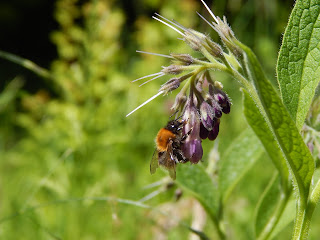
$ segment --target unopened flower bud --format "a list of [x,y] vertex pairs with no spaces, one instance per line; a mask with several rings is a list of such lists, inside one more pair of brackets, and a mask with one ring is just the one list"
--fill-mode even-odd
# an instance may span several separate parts
[[223,51],[220,45],[214,42],[208,38],[205,39],[208,46],[207,48],[206,46],[207,51],[212,55],[217,58],[221,58],[223,55]]
[[231,106],[231,102],[227,94],[221,90],[216,88],[214,91],[215,92],[214,95],[215,99],[221,107],[223,113],[227,114],[230,113]]
[[192,49],[196,51],[200,51],[203,46],[203,39],[207,38],[206,37],[205,35],[201,33],[191,29],[188,30],[190,31],[186,31],[185,34],[184,40]]
[[221,118],[222,114],[222,109],[218,102],[216,100],[213,96],[209,95],[207,98],[207,100],[210,104],[212,108],[213,113],[213,117],[216,118]]
[[191,55],[187,54],[177,54],[171,53],[173,54],[169,54],[177,60],[183,63],[185,63],[185,65],[189,65],[193,63],[194,61],[194,60]]
[[223,91],[222,90],[223,87],[221,83],[219,82],[215,82],[213,87],[210,83],[209,88],[209,98],[213,99],[217,102],[220,107],[221,111],[226,114],[230,113],[231,107],[231,102],[227,94]]
[[184,66],[181,65],[169,65],[171,66],[163,67],[164,68],[160,71],[166,74],[172,74],[176,75],[181,73],[183,71],[182,67]]
[[171,108],[171,110],[176,111],[185,104],[185,103],[187,99],[187,98],[183,92],[180,92],[180,93],[176,95],[175,101]]
[[243,55],[243,51],[242,48],[239,47],[237,43],[238,41],[235,36],[232,30],[228,24],[225,16],[223,19],[223,21],[218,17],[217,16],[218,23],[216,24],[214,24],[216,30],[225,46],[232,52],[234,56],[239,57]]
[[165,95],[166,94],[178,88],[179,88],[180,84],[180,82],[179,78],[173,78],[169,80],[164,84],[163,84],[159,90],[160,91],[158,92],[163,91]]
[[190,139],[191,138],[195,139],[199,137],[200,123],[200,118],[197,109],[194,104],[193,99],[189,97],[187,101],[185,110],[183,116],[183,120],[187,122],[186,123],[184,127],[184,130],[185,134],[189,134],[188,138]]
[[220,119],[217,119],[217,120],[214,125],[213,129],[209,132],[208,137],[208,139],[212,141],[216,139],[218,135],[219,131]]
[[200,106],[200,109],[201,121],[203,125],[208,131],[212,130],[213,124],[213,118],[215,113],[212,111],[214,110],[210,104],[208,102],[204,101],[203,101]]
[[200,133],[199,134],[201,139],[206,139],[208,136],[209,132],[207,128],[206,129],[202,123],[200,125]]

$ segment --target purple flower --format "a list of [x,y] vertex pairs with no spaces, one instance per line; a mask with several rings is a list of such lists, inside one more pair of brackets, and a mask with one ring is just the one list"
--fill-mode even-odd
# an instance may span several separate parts
[[208,102],[204,101],[201,104],[200,108],[201,122],[204,127],[209,131],[213,128],[213,123],[215,114],[214,110],[215,110]]
[[189,140],[185,142],[182,146],[182,150],[186,158],[188,158],[191,163],[195,164],[199,162],[202,158],[203,154],[203,151],[201,143],[201,139],[195,139],[193,140]]
[[201,143],[200,132],[200,122],[201,124],[200,117],[198,111],[193,102],[193,98],[189,96],[183,116],[183,120],[187,122],[186,123],[184,127],[184,134],[188,135],[186,139],[182,145],[182,150],[184,154],[185,157],[192,163],[197,163],[201,160],[203,155],[203,151]]
[[217,102],[218,102],[222,109],[222,112],[226,114],[230,113],[231,103],[226,93],[219,89],[216,89],[215,92],[214,96]]
[[217,84],[217,86],[214,86],[210,85],[209,87],[209,91],[210,97],[214,99],[218,104],[220,107],[222,112],[226,114],[230,113],[231,103],[231,102],[228,96],[225,92],[221,90],[222,86],[222,85]]
[[217,119],[213,128],[208,134],[208,139],[212,141],[216,139],[218,135],[219,131],[220,119]]
[[209,132],[207,128],[206,129],[202,123],[200,125],[200,134],[199,134],[201,139],[206,139],[208,136]]

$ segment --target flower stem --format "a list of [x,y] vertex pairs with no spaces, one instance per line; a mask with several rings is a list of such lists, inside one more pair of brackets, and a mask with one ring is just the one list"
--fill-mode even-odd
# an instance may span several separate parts
[[310,197],[307,205],[306,210],[305,210],[299,214],[294,227],[294,234],[292,239],[296,240],[301,239],[307,239],[309,232],[311,219],[316,206],[319,201],[320,197],[320,179],[319,179],[314,188]]
[[51,79],[52,77],[49,71],[39,66],[33,62],[27,59],[25,59],[16,55],[3,51],[0,50],[0,58],[2,58],[15,63],[22,66],[38,75],[39,76],[45,79]]

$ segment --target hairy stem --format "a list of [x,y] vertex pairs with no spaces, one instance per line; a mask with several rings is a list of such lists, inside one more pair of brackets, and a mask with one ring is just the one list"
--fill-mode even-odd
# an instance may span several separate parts
[[295,224],[295,230],[294,234],[293,239],[307,239],[309,232],[311,219],[313,215],[313,213],[320,198],[320,181],[319,179],[315,186],[309,199],[306,210],[303,213]]

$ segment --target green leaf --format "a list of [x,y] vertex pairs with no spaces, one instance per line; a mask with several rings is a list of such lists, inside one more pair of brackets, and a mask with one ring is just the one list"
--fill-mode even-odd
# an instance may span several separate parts
[[300,130],[304,122],[317,86],[320,79],[320,20],[319,16],[320,12],[320,0],[298,0],[291,14],[289,22],[285,32],[282,45],[279,56],[277,67],[278,80],[280,85],[280,89],[283,101],[299,130]]
[[296,202],[295,197],[294,197],[289,200],[279,221],[277,225],[273,231],[271,235],[270,239],[272,239],[278,236],[279,233],[286,227],[295,219],[296,211]]
[[182,186],[183,188],[187,190],[199,201],[210,216],[214,221],[217,221],[220,209],[219,198],[219,194],[217,184],[213,183],[212,179],[210,177],[200,164],[197,165],[181,164],[177,168],[177,180],[178,184]]
[[262,235],[264,230],[268,227],[268,224],[271,219],[270,218],[275,210],[279,197],[280,193],[279,182],[279,178],[277,177],[273,177],[270,182],[266,189],[262,195],[258,203],[255,215],[255,234],[257,239]]
[[246,119],[250,126],[258,137],[263,145],[270,158],[280,173],[282,186],[283,190],[287,191],[286,190],[288,186],[289,174],[285,159],[279,147],[279,145],[276,141],[272,132],[266,122],[263,116],[254,102],[246,90],[243,89],[244,108],[244,112]]
[[257,206],[255,217],[255,229],[256,239],[267,239],[274,229],[278,222],[284,211],[290,195],[289,193],[285,194],[281,191],[280,185],[279,183],[280,179],[277,173],[271,180],[265,191],[261,197]]
[[236,185],[259,158],[263,152],[263,148],[258,139],[252,130],[248,128],[238,137],[231,143],[229,148],[224,153],[221,158],[219,169],[219,190],[221,194],[224,204],[232,191]]
[[286,159],[299,192],[300,202],[304,205],[306,204],[312,177],[314,170],[314,161],[310,152],[303,140],[298,130],[289,113],[276,91],[271,84],[266,78],[256,57],[249,48],[241,44],[241,48],[246,52],[248,59],[248,65],[251,71],[253,80],[257,90],[258,96],[251,88],[249,93],[263,114],[279,145]]

